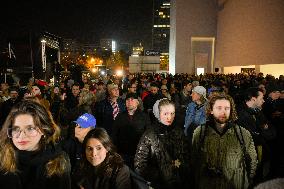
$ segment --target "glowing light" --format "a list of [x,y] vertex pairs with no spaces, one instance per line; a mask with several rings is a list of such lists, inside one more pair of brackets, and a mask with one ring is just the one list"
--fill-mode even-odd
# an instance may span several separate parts
[[104,70],[101,70],[100,73],[101,75],[105,75],[106,74]]
[[99,70],[96,68],[92,68],[92,72],[95,73]]
[[123,76],[123,70],[117,70],[116,73],[117,76]]

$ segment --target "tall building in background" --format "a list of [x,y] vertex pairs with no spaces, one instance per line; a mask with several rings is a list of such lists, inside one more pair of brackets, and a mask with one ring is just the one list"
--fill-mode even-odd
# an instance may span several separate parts
[[163,64],[161,64],[161,69],[168,69],[168,60],[167,62],[169,55],[169,49],[170,29],[170,0],[153,0],[153,17],[152,40],[152,46],[154,51],[159,51],[160,53],[161,62],[166,62]]
[[110,39],[100,39],[100,47],[105,50],[111,50],[112,48],[112,41],[114,40]]

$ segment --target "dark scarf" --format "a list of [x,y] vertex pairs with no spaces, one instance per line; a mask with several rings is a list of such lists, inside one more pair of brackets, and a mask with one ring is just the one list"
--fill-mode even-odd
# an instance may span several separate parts
[[18,168],[21,181],[23,185],[24,186],[33,180],[38,180],[38,179],[46,177],[46,172],[45,168],[46,164],[48,161],[57,157],[61,154],[61,149],[52,145],[49,145],[45,147],[47,148],[37,151],[24,151],[18,150],[16,151],[17,163]]

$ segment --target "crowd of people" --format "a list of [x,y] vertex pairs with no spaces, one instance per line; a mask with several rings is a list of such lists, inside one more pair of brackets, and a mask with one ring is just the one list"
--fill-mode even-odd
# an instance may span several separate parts
[[0,98],[0,176],[1,188],[25,188],[120,189],[135,188],[131,176],[133,171],[147,181],[155,189],[190,188],[243,189],[282,186],[284,174],[284,154],[282,148],[284,136],[284,75],[277,78],[270,75],[256,74],[207,74],[203,75],[175,74],[135,73],[122,77],[112,76],[98,77],[92,80],[85,76],[79,81],[75,81],[70,77],[52,84],[42,80],[32,78],[25,84],[15,84],[1,83]]

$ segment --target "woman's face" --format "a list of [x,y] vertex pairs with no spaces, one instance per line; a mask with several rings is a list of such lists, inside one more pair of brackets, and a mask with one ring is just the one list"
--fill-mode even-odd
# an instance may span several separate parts
[[175,107],[173,105],[169,104],[170,105],[165,105],[160,107],[160,117],[161,123],[168,126],[172,124],[174,120],[175,116]]
[[17,149],[27,151],[33,151],[37,150],[39,146],[39,142],[43,134],[39,129],[39,128],[35,126],[33,117],[31,115],[27,114],[23,114],[16,116],[10,132],[10,134],[12,137],[13,144],[15,145]]
[[92,138],[88,139],[88,140],[86,144],[86,148],[85,153],[86,153],[86,157],[90,164],[94,165],[92,166],[97,166],[103,162],[105,160],[107,152],[108,152],[98,139]]

